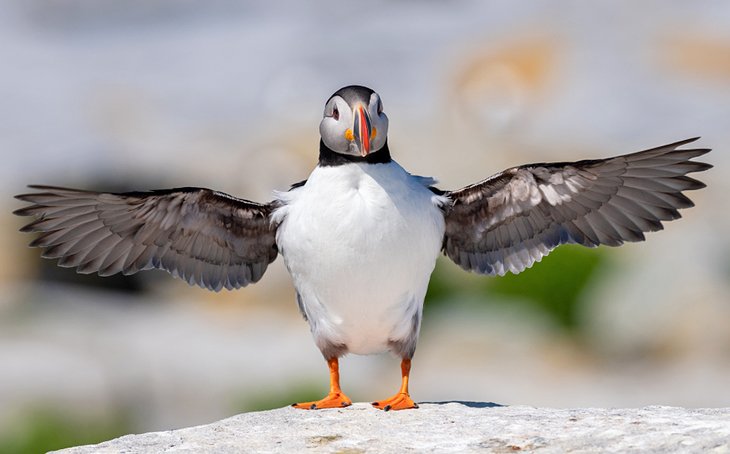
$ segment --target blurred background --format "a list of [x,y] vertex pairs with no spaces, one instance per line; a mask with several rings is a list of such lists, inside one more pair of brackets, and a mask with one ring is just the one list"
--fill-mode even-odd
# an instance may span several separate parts
[[[325,99],[342,85],[365,84],[380,92],[390,119],[390,144],[395,158],[412,173],[437,176],[443,189],[455,189],[520,163],[596,158],[636,151],[699,135],[698,145],[716,150],[704,159],[716,168],[699,176],[709,188],[689,194],[697,206],[643,242],[618,249],[563,247],[520,276],[489,278],[467,274],[447,260],[440,260],[433,278],[412,377],[412,393],[418,401],[464,400],[553,407],[666,405],[699,407],[730,406],[730,215],[727,198],[730,187],[730,3],[717,1],[438,1],[378,0],[350,5],[335,1],[265,2],[166,0],[0,0],[0,406],[0,452],[31,452],[99,441],[123,434],[202,424],[242,412],[320,398],[328,387],[326,367],[295,305],[293,289],[281,260],[275,261],[260,284],[234,292],[209,293],[154,271],[128,278],[81,276],[39,258],[40,251],[25,247],[32,237],[17,231],[27,220],[9,214],[23,204],[12,198],[30,182],[110,191],[200,185],[261,202],[307,176],[317,161],[319,123]],[[346,358],[342,363],[343,387],[354,400],[368,402],[391,395],[399,384],[398,359],[384,355]]]

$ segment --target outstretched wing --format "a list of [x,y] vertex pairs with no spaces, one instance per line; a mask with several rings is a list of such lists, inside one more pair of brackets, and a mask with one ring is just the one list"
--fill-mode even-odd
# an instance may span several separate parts
[[57,258],[59,266],[76,268],[79,273],[98,273],[103,276],[119,273],[130,274],[151,268],[163,269],[188,282],[216,291],[243,287],[260,279],[268,266],[276,258],[275,229],[270,222],[271,204],[264,205],[236,198],[223,193],[201,188],[184,188],[146,192],[102,193],[46,186],[29,186],[40,191],[15,197],[31,204],[14,212],[21,216],[37,216],[37,220],[23,227],[21,231],[42,233],[29,245],[44,248],[43,258]]
[[685,175],[709,169],[711,165],[689,160],[707,153],[709,149],[676,149],[682,145],[693,142],[695,138],[652,149],[612,158],[568,163],[534,164],[512,168],[473,185],[445,194],[452,202],[445,215],[446,227],[443,248],[446,255],[463,268],[480,273],[504,275],[508,271],[517,274],[530,266],[561,244],[574,243],[594,247],[600,244],[617,246],[626,241],[644,241],[644,232],[662,230],[662,222],[681,217],[678,210],[694,205],[681,191],[700,189],[705,184]]

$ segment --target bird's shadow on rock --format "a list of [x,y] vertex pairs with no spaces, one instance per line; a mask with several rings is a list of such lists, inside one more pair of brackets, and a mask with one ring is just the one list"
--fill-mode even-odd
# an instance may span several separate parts
[[487,408],[504,407],[505,405],[500,404],[492,402],[483,402],[469,401],[453,400],[448,401],[430,402],[418,402],[421,404],[428,404],[441,405],[453,403],[459,404],[467,407],[474,408]]

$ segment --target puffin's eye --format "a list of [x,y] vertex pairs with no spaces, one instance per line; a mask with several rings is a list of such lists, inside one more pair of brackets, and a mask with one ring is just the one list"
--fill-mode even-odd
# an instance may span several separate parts
[[339,112],[336,106],[333,109],[332,116],[335,120],[339,120]]

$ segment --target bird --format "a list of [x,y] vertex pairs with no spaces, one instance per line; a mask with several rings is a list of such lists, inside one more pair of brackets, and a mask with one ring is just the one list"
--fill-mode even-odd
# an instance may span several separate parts
[[390,351],[401,359],[401,386],[393,396],[371,404],[384,411],[418,408],[409,391],[411,365],[419,335],[426,292],[437,259],[442,253],[465,270],[487,275],[519,274],[562,244],[572,243],[589,247],[643,241],[646,233],[663,229],[663,222],[680,218],[680,210],[694,205],[683,192],[703,188],[706,184],[686,175],[711,169],[712,165],[691,160],[711,151],[706,148],[681,148],[699,137],[637,152],[603,159],[519,165],[457,190],[441,190],[433,178],[411,174],[392,159],[388,143],[388,120],[379,94],[365,86],[351,85],[339,89],[326,101],[320,126],[319,161],[307,179],[277,193],[269,203],[258,203],[206,188],[187,187],[136,192],[109,193],[30,184],[31,192],[15,196],[28,204],[13,213],[36,218],[20,230],[38,234],[29,246],[43,248],[42,256],[81,273],[130,274],[149,269],[162,269],[190,284],[216,291],[237,289],[259,281],[269,266],[280,254],[296,289],[296,302],[329,369],[330,389],[321,400],[292,404],[296,408],[307,410],[348,407],[353,403],[340,387],[339,359],[348,353],[364,355]]

